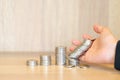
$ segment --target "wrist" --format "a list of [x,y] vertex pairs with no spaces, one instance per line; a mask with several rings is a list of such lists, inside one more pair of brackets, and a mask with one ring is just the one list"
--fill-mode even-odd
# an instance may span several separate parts
[[115,69],[120,70],[120,40],[118,41],[117,41],[115,53],[115,56],[114,59],[115,57],[114,61],[114,65]]
[[112,60],[113,65],[115,62],[115,57],[117,45],[119,40],[116,39],[113,43],[114,48],[112,49],[114,50]]

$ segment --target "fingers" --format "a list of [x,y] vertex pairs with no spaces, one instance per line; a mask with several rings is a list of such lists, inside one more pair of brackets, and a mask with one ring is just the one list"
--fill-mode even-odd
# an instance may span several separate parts
[[83,39],[87,39],[92,40],[93,39],[92,36],[91,36],[88,34],[83,34],[82,38],[83,36]]
[[71,48],[70,46],[70,51],[75,51],[73,50],[77,47],[73,46]]
[[[78,40],[73,40],[72,43],[74,46],[70,47],[70,51],[73,51],[77,46],[81,45],[81,42]],[[83,39],[87,39],[92,40],[93,39],[92,36],[88,35],[89,34],[84,34],[83,37]]]
[[81,44],[82,43],[78,40],[73,40],[72,43],[73,45],[77,46]]
[[74,46],[70,47],[70,51],[73,51],[76,47],[80,45],[82,43],[78,40],[73,40],[72,43]]

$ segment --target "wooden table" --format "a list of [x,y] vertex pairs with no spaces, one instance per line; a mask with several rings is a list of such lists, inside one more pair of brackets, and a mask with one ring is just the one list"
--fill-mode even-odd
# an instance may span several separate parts
[[[51,66],[39,66],[41,65],[34,67],[26,66],[26,60],[31,59],[37,59],[39,62],[39,55],[41,55],[41,53],[45,54],[47,53],[41,52],[23,52],[1,52],[0,55],[0,80],[120,80],[120,75],[119,71],[117,71],[112,67],[114,66],[108,65],[90,65],[90,67],[85,69],[77,68],[79,67],[73,68],[67,68],[63,66],[58,66],[54,65],[54,62],[53,62]],[[54,61],[54,57],[52,57],[53,61]]]

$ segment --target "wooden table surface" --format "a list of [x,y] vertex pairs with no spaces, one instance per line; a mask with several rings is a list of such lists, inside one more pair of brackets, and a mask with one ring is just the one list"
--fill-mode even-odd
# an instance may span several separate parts
[[[116,71],[113,67],[113,65],[90,65],[90,67],[85,69],[77,68],[79,67],[71,68],[67,68],[63,66],[58,66],[53,63],[55,62],[53,62],[51,66],[39,66],[41,65],[34,67],[26,66],[26,61],[29,59],[35,59],[39,61],[39,55],[44,52],[33,53],[19,52],[1,52],[0,55],[0,80],[120,80],[120,75],[119,71]],[[52,57],[53,61],[54,61],[54,57]]]

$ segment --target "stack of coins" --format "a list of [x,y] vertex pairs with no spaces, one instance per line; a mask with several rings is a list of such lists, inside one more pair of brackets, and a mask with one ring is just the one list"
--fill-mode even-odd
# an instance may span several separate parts
[[83,40],[85,41],[72,52],[69,54],[70,59],[71,58],[75,58],[78,59],[79,57],[85,53],[85,51],[87,51],[90,47],[92,43],[92,41],[90,40]]
[[51,56],[49,55],[41,55],[40,58],[40,65],[46,66],[51,65]]
[[66,65],[66,47],[62,46],[58,47],[56,47],[55,54],[56,65]]
[[29,59],[28,61],[27,59],[26,65],[29,66],[37,66],[38,65],[38,61],[33,59]]
[[79,66],[79,60],[77,59],[70,59],[68,64],[74,66]]
[[87,51],[91,45],[92,43],[92,41],[90,40],[86,40],[72,52],[69,54],[69,59],[70,57],[69,64],[70,65],[78,66],[79,65],[79,61],[78,58],[86,52],[84,51]]

